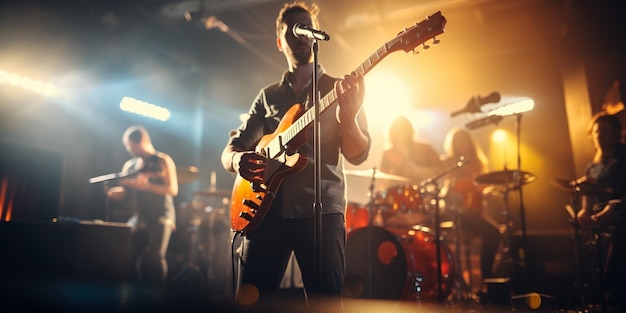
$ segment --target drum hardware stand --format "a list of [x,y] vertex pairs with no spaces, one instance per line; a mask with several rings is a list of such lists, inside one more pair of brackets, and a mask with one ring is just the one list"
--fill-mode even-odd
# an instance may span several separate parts
[[593,274],[598,280],[596,288],[599,296],[600,306],[600,312],[607,312],[606,295],[606,282],[604,270],[605,263],[606,261],[603,257],[604,250],[605,248],[603,239],[608,236],[604,229],[595,228],[592,230],[593,234],[593,238],[590,244],[595,250],[596,256],[596,263],[593,267]]
[[[429,203],[434,204],[435,228],[436,261],[437,287],[438,303],[443,303],[443,288],[442,267],[441,250],[442,252],[441,243],[440,218],[439,213],[440,209],[439,200],[439,194],[440,190],[436,180],[443,175],[438,175],[438,177],[432,179],[428,179],[427,181],[420,183],[420,190],[419,188],[421,194],[429,194],[433,196]],[[431,188],[427,187],[431,186]]]
[[[611,237],[609,233],[608,235],[606,228],[594,226],[591,230],[592,238],[587,241],[586,245],[592,247],[593,253],[595,253],[595,259],[592,265],[592,277],[594,286],[593,287],[594,293],[598,296],[600,312],[607,312],[606,283],[606,278],[604,270],[606,265],[605,253],[607,253],[605,244],[607,244],[606,239]],[[599,211],[594,206],[594,211]]]
[[[595,226],[591,228],[591,238],[587,240],[583,243],[581,236],[581,228],[578,220],[578,216],[583,206],[581,197],[587,195],[594,195],[600,191],[593,188],[586,190],[585,185],[586,180],[582,181],[576,180],[563,180],[553,179],[553,183],[561,189],[570,191],[571,195],[570,199],[572,204],[565,207],[570,216],[569,223],[573,226],[574,249],[575,273],[575,284],[572,289],[578,298],[577,306],[576,308],[577,312],[588,312],[591,307],[601,310],[599,312],[606,312],[607,308],[606,295],[606,276],[604,271],[605,261],[606,239],[611,236],[604,227],[599,227]],[[581,249],[582,245],[590,248],[590,252],[594,254],[591,265],[591,281],[583,280],[581,260]],[[585,296],[590,294],[585,292],[584,290],[590,282],[593,284],[592,288],[592,295],[597,298],[599,304],[587,303]],[[601,211],[605,204],[602,202],[594,205],[590,210],[594,213]]]
[[508,279],[511,279],[511,274],[513,270],[513,257],[511,251],[511,243],[513,222],[511,218],[511,215],[508,203],[508,194],[510,190],[506,185],[502,189],[501,194],[503,201],[503,210],[502,214],[504,217],[505,225],[505,230],[502,239],[502,244],[500,260],[501,265],[497,269],[495,275]]
[[455,296],[454,300],[456,304],[471,302],[475,302],[476,298],[472,294],[471,287],[471,268],[469,256],[469,244],[465,245],[466,252],[465,255],[466,266],[470,273],[470,282],[469,287],[466,282],[461,271],[462,267],[461,260],[461,251],[462,247],[461,242],[463,240],[461,232],[461,224],[460,213],[458,212],[458,208],[455,208],[453,214],[454,214],[453,223],[453,233],[455,237],[455,241],[454,245],[455,249],[455,256],[456,260],[454,264],[457,271],[453,278],[454,280]]
[[443,288],[442,265],[441,252],[443,251],[441,247],[442,237],[441,239],[440,210],[440,196],[439,198],[440,189],[437,180],[445,176],[450,172],[467,164],[471,160],[466,160],[465,157],[461,156],[455,166],[449,168],[440,173],[421,182],[418,189],[421,194],[430,194],[434,197],[430,201],[431,205],[434,203],[435,212],[434,210],[435,220],[434,222],[435,226],[435,234],[437,279],[437,288],[438,302],[443,304]]
[[195,262],[196,256],[196,252],[198,241],[198,235],[200,222],[200,218],[191,218],[191,225],[186,229],[190,236],[189,241],[189,251],[187,255],[187,261],[180,273],[175,277],[173,279],[174,281],[185,280],[196,282],[199,277],[200,281],[204,281],[202,273],[199,267]]
[[368,210],[369,218],[367,229],[367,239],[368,273],[368,284],[367,297],[371,299],[373,296],[372,283],[373,285],[373,275],[372,252],[372,227],[375,226],[375,217],[373,213],[374,209],[374,189],[376,178],[376,167],[373,167],[372,172],[371,182],[369,186],[369,197],[370,199],[367,205]]
[[583,286],[583,282],[581,273],[580,254],[581,237],[580,234],[580,225],[577,218],[577,215],[580,210],[580,197],[577,189],[572,191],[571,200],[572,198],[572,206],[566,206],[571,218],[570,217],[569,223],[572,225],[574,242],[575,282],[576,293],[578,300],[578,308],[583,309],[587,306],[584,293]]

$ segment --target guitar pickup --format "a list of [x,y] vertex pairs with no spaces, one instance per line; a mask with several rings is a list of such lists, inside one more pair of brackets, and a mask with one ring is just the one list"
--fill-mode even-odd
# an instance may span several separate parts
[[249,213],[245,212],[241,212],[238,216],[244,219],[249,222],[250,222],[254,219],[253,218]]
[[259,208],[260,207],[256,203],[251,200],[247,199],[246,198],[243,202],[243,204],[250,208],[251,212],[255,215]]

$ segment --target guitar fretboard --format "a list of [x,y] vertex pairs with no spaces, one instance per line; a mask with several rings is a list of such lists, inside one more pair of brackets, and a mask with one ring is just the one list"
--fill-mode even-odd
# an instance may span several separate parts
[[[402,49],[409,51],[414,49],[419,45],[438,34],[442,33],[446,21],[440,12],[436,12],[425,20],[403,31],[397,36],[383,45],[372,54],[353,71],[362,75],[366,74],[384,58],[392,52]],[[297,136],[315,120],[315,107],[311,107],[286,129],[279,135],[273,138],[267,145],[273,147],[267,156],[271,158],[275,158],[284,152],[287,148],[287,144]],[[320,114],[337,101],[337,95],[334,88],[322,98],[319,103]]]
[[[315,108],[311,107],[299,118],[282,133],[271,141],[269,145],[276,146],[281,143],[285,145],[298,135],[315,120]],[[393,42],[392,40],[381,47],[374,53],[368,57],[369,58],[354,70],[362,75],[366,74],[375,66],[383,60],[389,53],[387,45]],[[323,112],[337,101],[337,94],[334,88],[319,101],[320,113]],[[271,156],[273,158],[284,151],[285,147],[281,147],[280,151],[275,150],[277,153]]]

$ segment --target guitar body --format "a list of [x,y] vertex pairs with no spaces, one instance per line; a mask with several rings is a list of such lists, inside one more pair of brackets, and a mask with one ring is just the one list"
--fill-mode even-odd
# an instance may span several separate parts
[[[287,177],[302,171],[308,162],[308,158],[298,155],[298,150],[306,141],[306,130],[315,119],[315,108],[305,109],[301,104],[295,104],[286,112],[274,133],[263,136],[257,145],[255,152],[267,158],[268,162],[264,169],[264,184],[252,183],[244,179],[238,174],[235,180],[231,201],[231,229],[238,232],[250,232],[260,225],[274,199],[282,181]],[[364,75],[368,72],[385,57],[395,51],[415,52],[418,47],[429,48],[424,43],[433,38],[433,44],[437,44],[436,35],[443,33],[446,20],[439,11],[420,22],[403,30],[394,38],[383,45],[371,55],[358,67],[354,71]],[[337,101],[337,92],[333,89],[319,101],[319,108],[321,113]]]
[[[235,179],[231,202],[230,216],[232,231],[250,232],[257,228],[266,215],[282,182],[285,178],[301,171],[308,163],[308,159],[295,152],[306,140],[306,132],[302,133],[294,138],[278,158],[269,158],[269,163],[265,169],[263,185],[256,185],[246,180],[239,175]],[[256,152],[267,157],[266,150],[272,141],[289,127],[301,115],[304,110],[303,106],[295,103],[286,113],[281,120],[276,130],[271,134],[263,136],[256,147]]]

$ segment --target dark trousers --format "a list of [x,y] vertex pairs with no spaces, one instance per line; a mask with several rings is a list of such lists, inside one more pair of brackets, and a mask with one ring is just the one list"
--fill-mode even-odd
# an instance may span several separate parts
[[130,276],[133,281],[159,287],[165,283],[167,276],[168,268],[166,260],[166,255],[172,231],[172,226],[160,221],[150,223],[148,222],[139,222],[132,234],[131,241],[131,263]]
[[[328,214],[322,216],[322,230],[321,277],[317,277],[316,264],[317,260],[314,239],[314,218],[292,219],[285,219],[272,216],[267,216],[258,228],[246,235],[242,242],[241,251],[240,280],[239,291],[254,289],[258,290],[261,302],[276,299],[282,278],[288,263],[292,250],[300,267],[304,286],[308,299],[337,299],[341,297],[343,290],[344,262],[344,254],[346,239],[345,222],[342,214]],[[318,280],[322,285],[318,287]]]
[[463,231],[471,236],[480,238],[482,242],[481,245],[480,256],[482,277],[485,278],[493,277],[492,270],[495,256],[497,252],[501,237],[499,229],[481,216],[480,214],[470,213],[459,213],[460,223],[461,228]]

